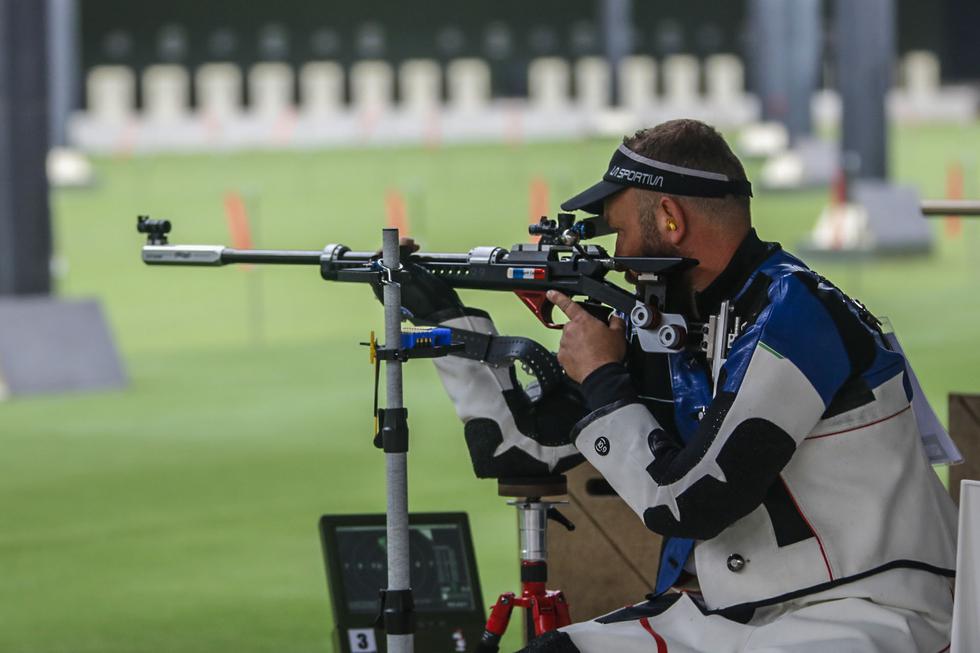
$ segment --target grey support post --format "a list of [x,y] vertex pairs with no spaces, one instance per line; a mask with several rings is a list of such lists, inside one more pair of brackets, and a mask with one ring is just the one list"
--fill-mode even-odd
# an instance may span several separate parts
[[820,7],[820,0],[795,0],[787,4],[789,11],[788,21],[789,47],[787,51],[789,76],[788,83],[788,105],[787,126],[792,144],[797,144],[800,140],[811,137],[813,133],[811,110],[811,101],[819,86],[821,67],[822,42]]
[[750,61],[753,84],[762,102],[762,116],[764,120],[784,123],[793,145],[812,135],[810,104],[819,82],[821,47],[820,0],[749,0],[749,14],[751,41]]
[[[386,401],[382,438],[386,461],[388,586],[384,596],[383,613],[388,653],[414,653],[413,601],[410,586],[410,576],[407,477],[407,461],[408,439],[407,412],[403,405],[403,389],[402,362],[395,357],[385,361]],[[387,228],[383,230],[382,263],[387,272],[383,292],[385,323],[385,344],[386,348],[399,349],[401,340],[401,288],[391,274],[400,268],[399,233],[397,229]]]
[[47,0],[48,24],[49,95],[50,119],[50,144],[54,147],[64,147],[68,145],[67,124],[72,112],[77,106],[79,87],[79,64],[80,58],[78,32],[78,0]]
[[613,104],[619,104],[621,95],[618,83],[618,67],[623,58],[632,53],[632,0],[599,0],[604,52],[610,71],[611,97]]
[[46,3],[35,0],[0,0],[0,296],[50,294],[51,282],[49,269],[52,246],[46,171],[46,158],[48,146],[48,108],[46,28]]
[[[934,238],[928,223],[923,218],[918,192],[914,187],[897,185],[888,181],[886,95],[892,83],[895,54],[895,19],[894,0],[835,0],[834,8],[837,83],[842,102],[841,166],[846,177],[847,208],[825,212],[824,227],[815,229],[812,245],[804,244],[803,248],[817,251],[903,254],[923,254],[930,251]],[[845,242],[828,234],[855,233]]]
[[51,126],[48,118],[50,85],[48,59],[49,20],[64,21],[64,14],[48,15],[55,6],[63,9],[71,3],[39,0],[0,0],[0,397],[123,387],[127,379],[97,300],[62,300],[51,297],[52,285],[50,270],[52,243],[46,164]]
[[895,58],[895,16],[893,0],[837,0],[834,6],[837,80],[842,102],[842,152],[847,163],[845,169],[851,179],[887,180],[887,123],[885,111],[885,96],[892,83],[892,75]]

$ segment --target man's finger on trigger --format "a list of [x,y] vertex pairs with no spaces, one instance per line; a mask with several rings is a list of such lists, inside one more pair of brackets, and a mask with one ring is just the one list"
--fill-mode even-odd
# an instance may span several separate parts
[[562,311],[567,317],[571,319],[584,312],[582,308],[577,305],[570,297],[558,291],[550,290],[547,293],[548,300]]
[[625,321],[621,318],[615,314],[611,314],[608,323],[610,328],[614,330],[621,331],[625,331]]

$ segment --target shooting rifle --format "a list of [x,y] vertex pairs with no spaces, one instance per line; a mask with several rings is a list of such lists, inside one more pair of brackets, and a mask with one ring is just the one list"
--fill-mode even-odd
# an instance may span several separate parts
[[[576,221],[573,215],[565,213],[553,220],[543,217],[539,223],[529,226],[529,234],[540,237],[538,243],[515,244],[510,250],[499,247],[477,247],[465,253],[414,252],[407,259],[410,264],[420,265],[455,288],[514,292],[546,327],[561,328],[552,318],[553,305],[546,299],[546,291],[554,289],[573,297],[585,297],[579,304],[602,320],[613,310],[628,316],[643,350],[650,353],[674,353],[682,350],[688,338],[688,323],[682,315],[664,312],[666,289],[665,275],[680,272],[697,264],[696,260],[677,257],[633,257],[611,256],[603,247],[582,242],[604,234],[600,223],[593,218]],[[238,263],[259,264],[314,265],[319,267],[322,278],[328,281],[376,283],[380,280],[410,283],[410,275],[401,265],[396,271],[384,267],[377,251],[355,251],[341,244],[329,244],[321,250],[275,250],[235,249],[219,245],[170,245],[166,239],[172,224],[167,220],[153,220],[140,215],[137,230],[147,235],[147,242],[142,249],[142,260],[150,265],[220,266]],[[638,292],[632,293],[605,278],[612,271],[631,272],[637,280]]]

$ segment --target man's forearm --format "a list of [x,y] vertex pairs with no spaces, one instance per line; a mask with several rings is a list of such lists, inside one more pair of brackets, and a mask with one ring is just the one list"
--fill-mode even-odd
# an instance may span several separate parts
[[607,363],[594,371],[581,383],[581,389],[589,411],[595,411],[607,405],[619,402],[632,402],[637,400],[637,393],[627,369],[622,363]]
[[[435,360],[435,366],[464,426],[465,436],[476,476],[486,478],[509,476],[535,476],[559,473],[572,467],[583,459],[567,438],[572,423],[584,413],[580,400],[574,406],[572,401],[560,410],[560,414],[571,418],[562,420],[538,415],[543,405],[532,403],[520,386],[515,385],[512,367],[495,367],[483,362],[451,356]],[[475,314],[467,309],[472,314],[445,321],[443,325],[496,336],[496,330],[487,314]],[[567,423],[566,430],[559,435],[551,432],[563,423]],[[554,397],[549,397],[548,407],[553,409]]]

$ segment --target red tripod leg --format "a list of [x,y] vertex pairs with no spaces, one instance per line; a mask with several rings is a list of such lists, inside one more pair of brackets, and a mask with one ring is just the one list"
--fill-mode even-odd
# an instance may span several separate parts
[[531,599],[532,620],[535,626],[535,637],[541,636],[544,633],[555,629],[553,615],[553,611],[546,596],[536,596]]
[[509,623],[515,603],[515,595],[509,592],[500,595],[497,601],[492,608],[482,636],[476,648],[476,653],[497,653],[501,639]]
[[522,598],[524,599],[526,610],[526,616],[529,624],[527,636],[529,640],[540,636],[544,633],[555,629],[552,617],[553,613],[547,596],[543,594],[525,594]]
[[568,602],[566,600],[562,591],[559,590],[555,592],[556,610],[556,623],[558,628],[571,625],[571,621]]
[[546,594],[532,597],[532,612],[537,636],[570,624],[568,606],[561,591],[548,591]]

